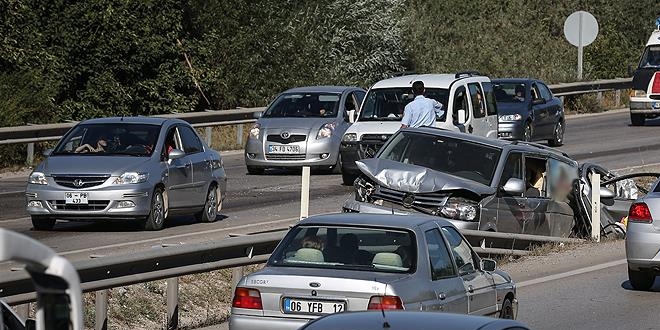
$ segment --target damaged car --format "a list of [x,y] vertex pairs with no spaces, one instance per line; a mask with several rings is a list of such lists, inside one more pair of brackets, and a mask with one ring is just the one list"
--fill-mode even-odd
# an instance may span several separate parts
[[[522,142],[509,142],[431,128],[401,129],[374,158],[356,162],[362,174],[356,181],[354,199],[347,200],[343,207],[344,212],[384,213],[397,214],[423,213],[449,219],[457,228],[566,237],[580,235],[590,232],[590,191],[584,187],[594,166],[581,169],[578,163],[560,151],[537,144]],[[601,198],[604,207],[624,204],[617,200],[617,195],[602,185]],[[602,181],[611,185],[615,176],[611,174]],[[611,206],[613,210],[624,206]]]

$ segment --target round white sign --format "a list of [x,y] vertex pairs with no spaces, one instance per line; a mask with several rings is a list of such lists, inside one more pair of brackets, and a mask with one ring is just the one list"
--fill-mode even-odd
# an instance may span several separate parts
[[577,47],[582,46],[586,46],[592,43],[596,38],[598,34],[598,23],[595,17],[587,11],[576,11],[567,18],[564,24],[564,33],[567,40],[573,45]]

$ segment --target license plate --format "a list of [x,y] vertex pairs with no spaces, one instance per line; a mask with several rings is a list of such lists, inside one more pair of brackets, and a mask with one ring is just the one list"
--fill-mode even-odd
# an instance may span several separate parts
[[269,145],[268,148],[268,153],[273,154],[299,154],[300,152],[300,146],[296,145]]
[[346,308],[346,303],[342,301],[313,300],[290,298],[284,298],[282,304],[283,304],[282,309],[284,313],[299,314],[314,314],[318,315],[323,314],[330,314],[344,312]]
[[88,193],[84,192],[66,192],[65,195],[65,203],[68,204],[88,204]]

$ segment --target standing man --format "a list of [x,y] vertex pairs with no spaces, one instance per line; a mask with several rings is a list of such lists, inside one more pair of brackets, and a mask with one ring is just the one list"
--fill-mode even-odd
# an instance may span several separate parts
[[432,127],[435,126],[436,120],[436,114],[441,117],[444,112],[442,109],[443,105],[436,100],[424,97],[425,88],[423,81],[415,81],[412,85],[412,91],[415,96],[414,100],[405,106],[404,113],[401,124],[401,128],[428,126]]

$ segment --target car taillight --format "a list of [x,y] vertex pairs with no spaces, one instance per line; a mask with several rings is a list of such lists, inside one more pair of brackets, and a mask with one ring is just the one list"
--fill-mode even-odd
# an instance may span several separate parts
[[397,296],[372,296],[369,301],[368,308],[370,310],[386,310],[399,309],[403,309],[402,300]]
[[657,71],[654,75],[653,84],[652,83],[651,93],[654,94],[660,94],[660,73],[658,72]]
[[635,203],[631,205],[629,212],[628,221],[631,222],[651,222],[653,221],[650,210],[646,203],[640,202],[642,203]]
[[235,291],[235,293],[232,304],[232,307],[240,308],[253,309],[263,309],[260,293],[258,290],[238,287]]

